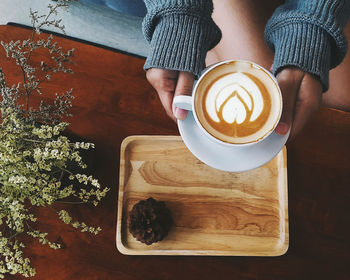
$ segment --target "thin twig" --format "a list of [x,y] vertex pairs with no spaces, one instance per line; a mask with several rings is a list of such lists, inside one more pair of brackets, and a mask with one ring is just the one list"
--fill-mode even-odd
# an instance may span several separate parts
[[46,142],[38,140],[37,140],[25,138],[22,138],[22,140],[24,140],[28,142],[38,143],[43,144]]

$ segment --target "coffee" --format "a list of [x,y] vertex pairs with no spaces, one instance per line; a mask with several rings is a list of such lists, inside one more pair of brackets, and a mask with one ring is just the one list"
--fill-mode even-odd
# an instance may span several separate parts
[[195,110],[198,120],[204,129],[215,138],[224,142],[235,144],[240,144],[253,143],[263,138],[271,132],[275,127],[279,119],[281,113],[282,101],[279,88],[272,76],[266,70],[259,66],[250,62],[240,61],[232,61],[215,66],[202,76],[195,88]]

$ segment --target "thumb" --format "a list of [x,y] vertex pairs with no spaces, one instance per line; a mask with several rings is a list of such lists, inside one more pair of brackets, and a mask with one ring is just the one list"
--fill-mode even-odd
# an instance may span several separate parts
[[[193,86],[194,82],[194,78],[195,79],[193,74],[189,72],[180,72],[178,78],[174,95],[174,97],[180,95],[191,95],[192,93]],[[174,115],[177,119],[182,120],[186,119],[186,118],[188,111],[185,110],[177,107],[173,105],[172,111],[173,110]]]
[[295,69],[285,69],[280,72],[277,77],[278,83],[281,90],[283,103],[283,109],[280,120],[275,130],[275,132],[281,135],[287,134],[292,125],[293,121],[294,109],[297,95],[303,75],[299,71],[295,71]]

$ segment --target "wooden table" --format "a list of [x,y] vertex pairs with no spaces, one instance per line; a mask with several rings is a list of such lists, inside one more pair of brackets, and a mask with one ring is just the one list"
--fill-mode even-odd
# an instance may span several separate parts
[[[49,238],[62,240],[65,249],[55,251],[30,240],[25,252],[30,257],[37,272],[35,279],[51,280],[74,279],[118,279],[122,280],[213,279],[350,279],[350,240],[350,113],[324,108],[317,113],[299,138],[288,146],[289,206],[290,245],[287,253],[280,257],[202,257],[126,256],[119,253],[115,246],[120,145],[124,138],[130,135],[178,135],[177,127],[165,114],[155,92],[147,82],[142,68],[145,60],[66,39],[54,37],[66,49],[74,47],[76,51],[76,63],[73,67],[75,75],[54,80],[46,87],[51,91],[58,91],[73,87],[75,96],[71,129],[73,133],[96,143],[93,165],[93,172],[99,179],[103,185],[112,188],[105,200],[97,208],[73,205],[67,208],[75,218],[83,220],[89,224],[102,226],[103,231],[96,237],[81,233],[60,222],[50,210],[41,209],[37,211],[40,220],[39,229],[49,232]],[[24,39],[29,36],[29,31],[18,27],[8,26],[0,26],[0,40],[7,41],[14,39]],[[0,49],[0,64],[10,81],[18,81],[20,73],[4,57],[4,51]],[[7,279],[23,279],[16,276]]]

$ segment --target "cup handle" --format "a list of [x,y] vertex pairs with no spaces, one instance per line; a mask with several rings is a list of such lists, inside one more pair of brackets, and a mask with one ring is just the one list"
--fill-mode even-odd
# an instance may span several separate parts
[[192,96],[184,95],[177,95],[179,96],[175,96],[173,101],[173,105],[177,107],[188,111],[192,111]]

